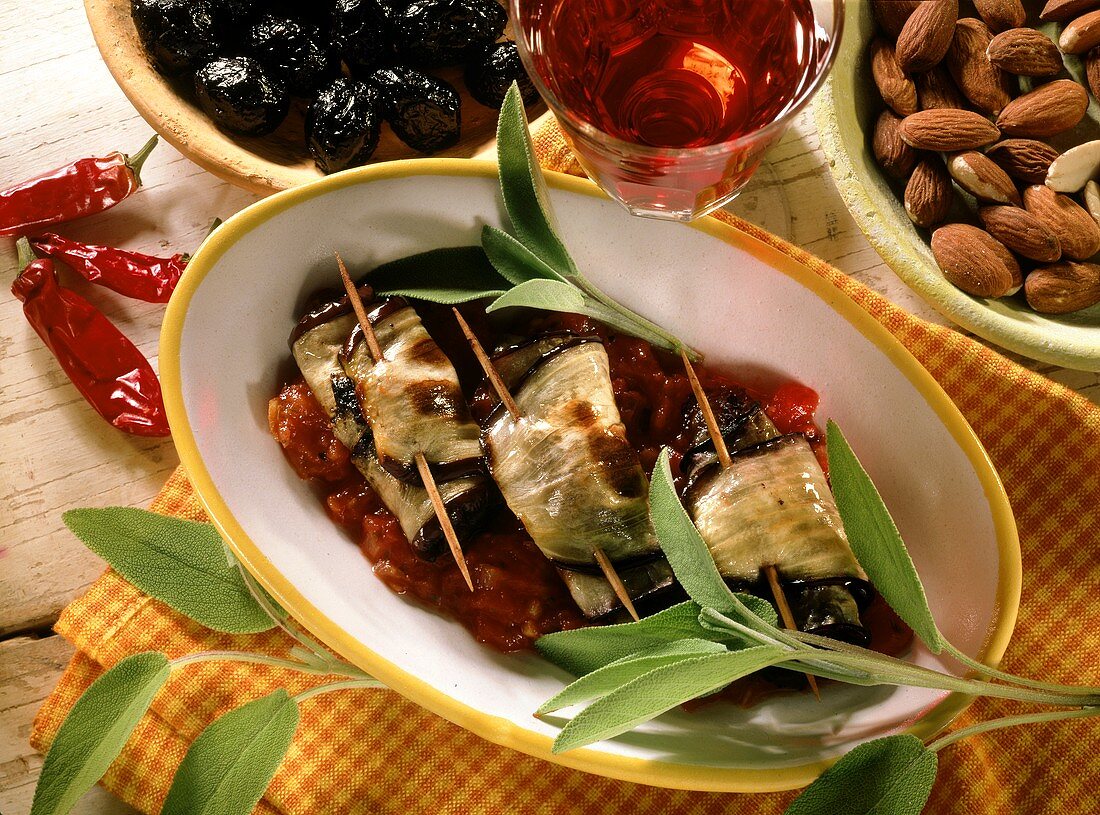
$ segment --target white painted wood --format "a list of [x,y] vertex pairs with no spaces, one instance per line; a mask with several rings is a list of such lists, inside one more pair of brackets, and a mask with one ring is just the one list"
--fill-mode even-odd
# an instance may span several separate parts
[[[16,273],[13,242],[0,238],[0,637],[51,625],[64,605],[83,591],[102,569],[102,563],[79,545],[62,527],[60,512],[78,505],[147,505],[177,461],[170,442],[132,438],[103,425],[67,381],[24,319],[8,289]],[[80,3],[69,0],[12,0],[0,4],[0,187],[83,155],[138,149],[150,131],[112,81],[95,48]],[[910,311],[942,324],[946,322],[890,272],[858,231],[833,186],[808,113],[800,116],[732,210],[831,262]],[[65,235],[166,254],[195,248],[214,216],[228,216],[255,198],[221,182],[161,144],[145,168],[146,189],[111,212],[64,228]],[[40,763],[25,741],[34,710],[56,680],[69,652],[57,636],[38,640],[19,638],[0,643],[0,812],[16,815],[27,811]],[[65,282],[100,306],[154,361],[163,307],[127,301],[67,277]],[[1100,375],[1025,363],[1100,403]],[[121,813],[131,811],[98,789],[76,811],[84,813]]]

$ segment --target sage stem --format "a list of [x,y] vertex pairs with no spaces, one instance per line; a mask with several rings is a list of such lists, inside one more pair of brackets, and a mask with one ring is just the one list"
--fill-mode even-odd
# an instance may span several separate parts
[[938,751],[960,740],[983,733],[1014,726],[1036,723],[1100,716],[1100,707],[1087,707],[1066,711],[1055,711],[1000,718],[970,726],[948,734],[929,744],[928,749]]
[[316,675],[340,675],[359,678],[367,676],[358,669],[348,665],[337,670],[326,668],[315,668],[299,662],[255,653],[231,651],[206,651],[190,654],[171,660],[169,664],[173,669],[204,662],[237,662],[264,665],[270,667],[290,669],[302,673]]
[[326,693],[345,689],[368,688],[386,688],[384,684],[374,679],[354,679],[322,685],[302,692],[293,697],[294,701],[300,703],[315,696]]

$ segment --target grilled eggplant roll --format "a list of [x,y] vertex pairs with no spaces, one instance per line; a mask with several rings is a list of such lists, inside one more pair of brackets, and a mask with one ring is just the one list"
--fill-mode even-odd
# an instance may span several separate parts
[[598,338],[554,333],[496,355],[495,364],[520,409],[520,418],[513,418],[503,405],[497,404],[486,421],[483,437],[491,472],[511,510],[517,515],[540,550],[556,565],[579,607],[589,617],[602,616],[620,605],[594,559],[595,548],[601,548],[615,566],[633,599],[639,599],[674,583],[672,571],[662,557],[648,514],[648,483],[635,451],[627,440],[612,390],[607,353]]
[[417,453],[423,454],[437,482],[444,482],[460,476],[485,471],[480,441],[480,429],[471,417],[454,366],[428,333],[414,309],[402,298],[389,298],[368,307],[367,314],[384,358],[374,361],[358,326],[353,328],[342,356],[346,373],[356,382],[366,419],[372,430],[378,460],[384,468],[402,481],[419,484],[421,479],[414,459]]
[[[724,578],[735,587],[750,589],[759,586],[761,566],[773,564],[777,568],[800,630],[863,645],[870,639],[858,613],[872,597],[872,589],[850,548],[826,478],[806,438],[800,434],[778,436],[758,406],[745,411],[742,434],[732,431],[732,465],[724,469],[716,462],[695,465],[683,500]],[[747,446],[743,442],[756,441],[761,433],[775,437]]]
[[[400,481],[381,465],[377,457],[370,427],[361,409],[355,383],[346,375],[339,356],[357,322],[345,299],[327,302],[313,309],[302,318],[291,337],[292,352],[308,386],[332,421],[337,438],[352,451],[352,461],[397,519],[411,546],[424,559],[433,561],[448,548],[429,496],[421,486]],[[448,480],[438,485],[445,506],[460,541],[464,541],[477,531],[485,514],[499,499],[491,482],[483,473]]]

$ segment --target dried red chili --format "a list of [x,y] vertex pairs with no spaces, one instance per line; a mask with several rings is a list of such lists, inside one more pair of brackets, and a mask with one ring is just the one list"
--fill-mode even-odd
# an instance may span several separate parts
[[140,185],[140,168],[159,140],[154,136],[136,153],[131,156],[116,152],[104,157],[85,158],[0,191],[0,236],[25,235],[47,225],[73,220],[103,211],[115,205],[136,191]]
[[52,233],[48,233],[30,242],[37,252],[63,261],[92,283],[104,286],[123,295],[148,302],[161,303],[168,301],[189,259],[188,254],[178,254],[165,258],[104,246],[83,244]]
[[52,259],[36,259],[27,239],[20,239],[18,245],[20,264],[25,268],[12,284],[12,292],[22,303],[27,319],[57,359],[65,373],[93,408],[115,427],[132,434],[147,436],[165,436],[170,434],[158,379],[146,358],[105,316],[81,296],[60,286]]

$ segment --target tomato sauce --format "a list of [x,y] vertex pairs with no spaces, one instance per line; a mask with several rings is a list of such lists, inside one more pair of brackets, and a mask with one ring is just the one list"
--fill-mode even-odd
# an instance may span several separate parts
[[[536,547],[517,519],[503,506],[494,512],[483,530],[463,547],[476,591],[470,593],[453,559],[445,556],[430,564],[416,556],[396,521],[352,464],[347,450],[337,441],[325,414],[302,380],[287,384],[269,405],[270,430],[297,474],[318,486],[330,517],[355,538],[377,577],[396,593],[412,597],[459,621],[478,641],[503,652],[531,649],[542,634],[588,625],[553,566]],[[680,481],[682,455],[696,441],[685,419],[695,403],[690,384],[678,357],[657,351],[641,339],[609,333],[602,325],[575,315],[550,314],[521,326],[526,337],[544,330],[565,330],[602,336],[608,353],[614,390],[628,437],[639,452],[643,468],[650,472],[662,447],[670,446],[673,475]],[[733,395],[760,402],[781,432],[807,432],[820,458],[824,459],[823,439],[813,420],[819,396],[808,387],[789,383],[770,393],[752,391],[725,375],[701,365],[695,368],[708,397],[715,400]],[[458,332],[436,323],[431,309],[424,309],[424,322],[454,361],[468,393],[473,392],[479,378]],[[482,315],[473,310],[469,318],[487,347],[497,342]],[[744,704],[757,700],[759,690],[743,684],[724,695]],[[470,399],[476,415],[486,396],[481,390]]]

